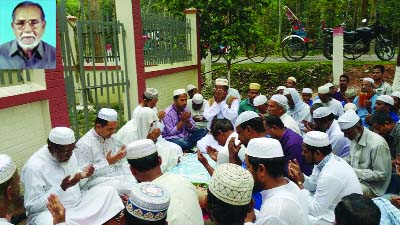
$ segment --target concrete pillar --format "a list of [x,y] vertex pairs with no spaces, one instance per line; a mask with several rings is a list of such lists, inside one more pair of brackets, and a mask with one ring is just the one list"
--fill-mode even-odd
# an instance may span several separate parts
[[333,35],[333,65],[332,63],[333,69],[333,82],[334,86],[339,84],[340,77],[343,73],[343,26],[339,26],[334,28]]

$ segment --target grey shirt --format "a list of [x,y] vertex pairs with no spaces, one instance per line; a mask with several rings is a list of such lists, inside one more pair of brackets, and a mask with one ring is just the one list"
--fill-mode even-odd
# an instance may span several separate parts
[[0,69],[54,69],[56,65],[56,48],[42,41],[38,45],[34,50],[31,58],[27,58],[22,49],[18,45],[17,41],[15,40],[0,45]]
[[389,146],[392,159],[395,159],[397,155],[400,155],[400,124],[398,123],[396,123],[394,127],[390,133],[388,138],[387,139],[388,144]]

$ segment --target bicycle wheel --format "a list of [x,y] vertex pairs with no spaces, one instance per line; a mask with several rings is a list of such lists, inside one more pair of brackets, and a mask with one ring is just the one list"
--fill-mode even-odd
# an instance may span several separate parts
[[375,53],[380,60],[384,61],[388,61],[392,59],[393,59],[395,52],[394,46],[391,44],[390,40],[385,39],[381,40],[376,39],[375,49]]
[[325,43],[323,47],[323,53],[324,57],[328,59],[328,60],[332,60],[333,58],[333,48],[332,44],[329,43]]
[[308,50],[305,42],[301,38],[296,36],[292,36],[284,40],[282,44],[282,54],[285,59],[289,61],[296,61],[300,60],[306,56],[308,52]]
[[255,44],[251,44],[246,47],[246,55],[248,59],[255,63],[260,63],[265,61],[267,57],[267,49],[264,45],[260,44],[260,45]]

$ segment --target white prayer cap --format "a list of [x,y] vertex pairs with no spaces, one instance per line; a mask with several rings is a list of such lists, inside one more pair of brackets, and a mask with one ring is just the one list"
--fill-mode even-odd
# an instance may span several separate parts
[[254,106],[259,106],[267,103],[268,100],[266,96],[264,95],[258,95],[258,96],[254,98],[253,102]]
[[202,104],[203,102],[203,97],[202,95],[197,93],[197,94],[194,95],[192,99],[193,103],[198,104]]
[[357,106],[353,103],[346,103],[344,106],[344,111],[351,110],[356,111],[357,110]]
[[330,88],[335,86],[331,83],[327,83],[323,86],[328,86],[326,87]]
[[287,80],[290,80],[294,82],[295,83],[297,83],[297,81],[295,77],[291,76],[292,77],[288,77]]
[[363,81],[367,81],[371,83],[373,86],[374,84],[374,80],[372,78],[366,77],[368,78],[363,78]]
[[228,80],[226,79],[221,78],[217,78],[215,81],[215,85],[219,85],[228,86]]
[[256,112],[252,111],[245,111],[241,113],[237,118],[235,123],[235,127],[237,127],[243,123],[255,118],[259,118],[259,116]]
[[174,89],[173,96],[178,96],[182,94],[186,94],[186,90],[184,89],[176,89],[175,91]]
[[313,118],[315,118],[316,119],[325,117],[333,113],[332,112],[328,107],[321,107],[317,108],[317,109],[313,111]]
[[272,100],[279,104],[280,105],[284,107],[287,107],[288,102],[287,98],[284,95],[276,94],[272,96],[271,99]]
[[341,129],[344,130],[351,128],[357,124],[360,120],[360,118],[356,113],[355,111],[351,110],[347,110],[343,115],[338,118],[338,122]]
[[275,158],[282,157],[284,156],[283,152],[282,147],[279,141],[275,139],[262,137],[263,138],[254,138],[250,140],[247,146],[246,150],[246,154],[253,157],[260,158]]
[[302,93],[308,94],[312,94],[312,89],[308,88],[303,88],[302,91]]
[[144,182],[133,185],[126,205],[126,209],[128,213],[137,218],[142,220],[149,221],[158,221],[164,219],[167,215],[167,211],[169,206],[170,200],[170,195],[167,190],[167,189],[162,186],[155,183],[149,182]]
[[304,143],[311,146],[318,147],[324,147],[330,145],[330,141],[328,136],[326,133],[318,131],[310,131],[308,132],[307,132],[303,140],[303,144]]
[[230,163],[226,163],[217,167],[214,172],[210,180],[208,187],[209,191],[217,198],[222,201],[229,204],[239,206],[249,204],[251,200],[254,183],[254,180],[250,172],[238,165]]
[[394,105],[394,101],[392,97],[388,95],[381,95],[375,100],[378,100],[388,104],[392,106]]
[[390,95],[398,98],[400,98],[400,91],[395,91]]
[[249,85],[249,89],[256,90],[260,90],[261,85],[257,83],[250,83]]
[[150,139],[143,139],[141,140],[135,141],[127,145],[126,149],[127,153],[127,159],[138,159],[143,158],[150,155],[155,153],[156,151],[157,153],[157,148],[153,141]]
[[9,180],[13,176],[16,171],[16,166],[15,164],[9,155],[4,154],[0,154],[0,184],[2,184]]
[[53,143],[55,144],[62,145],[67,145],[75,143],[76,139],[75,138],[74,132],[72,129],[65,127],[55,127],[50,131],[48,139]]
[[276,90],[276,91],[283,90],[287,87],[283,86],[278,86]]
[[318,93],[321,94],[328,94],[329,92],[330,91],[328,86],[322,86],[318,87]]
[[118,114],[116,110],[109,108],[104,108],[100,109],[100,110],[98,114],[98,118],[108,121],[117,121],[117,116]]
[[188,92],[196,88],[197,87],[191,84],[189,84],[189,86],[188,84],[186,89]]
[[156,89],[152,88],[146,88],[145,93],[144,91],[144,96],[148,99],[157,99],[158,97],[158,91]]

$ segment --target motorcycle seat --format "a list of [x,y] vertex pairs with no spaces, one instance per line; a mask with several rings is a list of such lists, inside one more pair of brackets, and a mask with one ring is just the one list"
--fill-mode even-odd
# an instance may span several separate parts
[[357,35],[357,32],[353,31],[345,31],[343,32],[345,36],[347,36],[352,37]]

